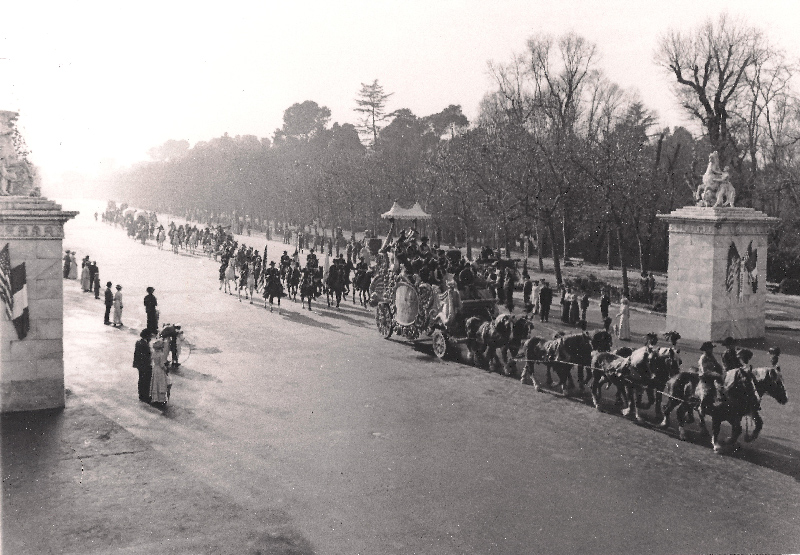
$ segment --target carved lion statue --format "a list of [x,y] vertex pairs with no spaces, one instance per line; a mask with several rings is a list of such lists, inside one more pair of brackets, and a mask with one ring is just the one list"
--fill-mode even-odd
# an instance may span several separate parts
[[719,163],[719,155],[716,151],[709,154],[709,163],[702,182],[698,187],[695,197],[699,206],[706,207],[712,206],[716,207],[727,206],[734,207],[736,192],[729,179],[730,171],[730,166],[726,166],[724,170],[720,170]]

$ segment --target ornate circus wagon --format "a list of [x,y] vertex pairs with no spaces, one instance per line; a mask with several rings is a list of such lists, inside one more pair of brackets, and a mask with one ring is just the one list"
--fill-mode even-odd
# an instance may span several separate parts
[[419,281],[417,277],[395,272],[386,254],[381,254],[379,258],[375,277],[370,285],[371,305],[376,308],[376,323],[379,333],[388,340],[393,334],[414,342],[430,337],[435,355],[440,358],[446,357],[461,358],[465,353],[464,345],[466,341],[465,320],[473,315],[486,320],[492,319],[497,306],[488,291],[473,292],[470,296],[475,298],[464,299],[453,281],[449,280],[444,292],[437,286]]

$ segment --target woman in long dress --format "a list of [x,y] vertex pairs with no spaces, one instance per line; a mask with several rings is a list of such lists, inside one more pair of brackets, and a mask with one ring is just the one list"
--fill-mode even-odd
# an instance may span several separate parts
[[89,292],[91,289],[90,277],[89,266],[88,262],[84,262],[83,267],[81,271],[81,284],[83,292]]
[[617,338],[621,340],[630,340],[630,310],[628,298],[623,297],[621,300],[619,312],[616,316],[618,320],[616,326]]
[[150,392],[151,404],[155,404],[166,405],[169,397],[168,384],[168,377],[166,371],[166,357],[168,353],[167,342],[159,337],[152,345],[152,375],[150,387]]
[[69,279],[78,279],[78,267],[77,262],[75,257],[75,253],[74,251],[70,253],[70,260]]
[[113,327],[123,326],[122,322],[121,317],[123,307],[122,300],[121,285],[116,285],[116,292],[114,296],[113,305],[114,312],[113,317]]

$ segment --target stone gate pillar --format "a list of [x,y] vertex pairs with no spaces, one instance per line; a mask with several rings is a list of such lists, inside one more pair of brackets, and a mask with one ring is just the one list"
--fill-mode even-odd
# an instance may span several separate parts
[[669,255],[666,330],[676,330],[685,338],[702,341],[717,341],[729,336],[737,339],[760,338],[765,336],[765,315],[767,244],[769,227],[778,220],[750,208],[728,207],[701,207],[689,206],[658,217],[669,223]]
[[0,306],[0,412],[47,409],[64,407],[62,242],[64,224],[78,213],[73,211],[62,211],[60,205],[41,197],[0,196],[0,250],[8,243],[11,268],[25,263],[27,296],[30,328],[25,339],[19,339],[15,327],[6,314],[5,307]]

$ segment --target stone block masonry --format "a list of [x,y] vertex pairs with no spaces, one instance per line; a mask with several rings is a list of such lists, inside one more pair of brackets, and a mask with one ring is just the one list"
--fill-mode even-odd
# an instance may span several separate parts
[[8,242],[12,268],[25,262],[30,324],[30,331],[24,339],[19,339],[15,329],[4,310],[0,311],[0,412],[8,412],[60,408],[64,407],[63,320],[62,239],[64,235],[64,224],[78,212],[63,211],[59,205],[45,198],[5,196],[0,198],[0,249]]
[[679,209],[659,217],[669,223],[669,253],[666,330],[677,330],[685,338],[700,341],[718,341],[728,336],[740,339],[764,337],[765,321],[767,238],[770,227],[778,220],[750,208],[716,207],[701,208],[692,206]]

